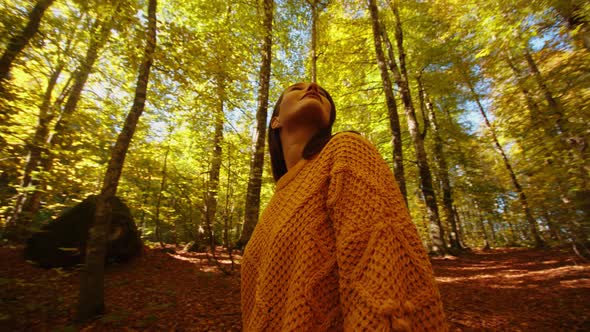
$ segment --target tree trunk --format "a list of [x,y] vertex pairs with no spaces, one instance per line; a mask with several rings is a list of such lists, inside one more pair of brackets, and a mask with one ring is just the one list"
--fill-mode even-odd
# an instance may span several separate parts
[[[537,126],[542,119],[537,118],[542,114],[537,104],[534,100],[533,96],[526,86],[522,71],[518,68],[510,56],[511,55],[507,55],[505,59],[508,65],[512,70],[516,78],[517,84],[518,87],[525,98],[526,104],[530,111],[529,118],[533,126]],[[551,131],[553,132],[555,128],[552,128]],[[543,124],[544,127],[544,121]]]
[[228,155],[227,179],[226,186],[226,197],[224,211],[224,234],[223,238],[224,244],[229,253],[231,249],[229,237],[230,227],[230,222],[229,203],[231,195],[231,146],[229,146],[227,155]]
[[268,110],[269,88],[270,83],[272,52],[272,28],[274,5],[274,0],[265,0],[263,4],[264,8],[263,29],[265,33],[261,50],[261,63],[259,77],[258,106],[256,114],[257,125],[254,150],[250,165],[250,172],[246,196],[245,211],[245,215],[242,234],[236,246],[241,249],[247,244],[258,221],[260,204],[260,197],[264,159],[264,153],[266,133],[267,127],[266,126]]
[[141,237],[143,237],[144,233],[145,224],[145,220],[147,205],[148,200],[149,196],[149,192],[151,180],[151,173],[149,173],[148,176],[148,181],[143,193],[142,192],[143,200],[140,209],[141,213],[141,217],[139,219],[139,225],[138,229]]
[[583,12],[584,10],[584,0],[571,0],[567,1],[555,1],[555,5],[553,6],[565,22],[566,28],[572,33],[576,33],[572,36],[588,51],[590,51],[590,32],[589,23]]
[[451,235],[450,240],[451,248],[458,250],[462,249],[461,244],[460,233],[457,227],[457,223],[453,211],[453,203],[452,192],[449,177],[448,168],[443,149],[444,143],[441,136],[433,106],[424,89],[420,78],[418,78],[419,90],[420,95],[427,111],[428,121],[433,131],[434,147],[434,159],[438,166],[439,172],[438,176],[441,183],[443,195],[443,209],[445,216],[451,227]]
[[462,221],[457,210],[456,206],[453,206],[452,209],[454,217],[456,221],[456,223],[458,231],[458,240],[459,238],[461,248],[467,248],[467,247],[464,240],[465,239],[464,230],[463,232],[464,226],[462,226]]
[[48,144],[52,146],[58,146],[62,144],[64,131],[69,124],[70,117],[76,109],[83,90],[94,64],[98,58],[101,50],[108,40],[113,22],[116,15],[113,15],[109,21],[102,24],[98,20],[95,24],[96,28],[91,30],[100,29],[97,35],[92,34],[86,54],[84,59],[76,70],[74,77],[74,82],[67,99],[66,103],[54,128],[55,133],[48,139]]
[[489,130],[495,147],[497,151],[501,156],[505,166],[510,176],[514,188],[518,195],[521,206],[527,222],[536,247],[544,247],[545,245],[539,234],[536,221],[531,213],[527,198],[520,183],[517,178],[511,164],[508,159],[507,156],[499,142],[494,129],[491,124],[481,102],[473,84],[467,74],[464,73],[466,83],[468,86],[486,126]]
[[312,42],[311,51],[312,54],[311,59],[311,81],[315,83],[317,80],[317,29],[318,13],[318,9],[316,4],[317,2],[313,0],[312,9],[312,21],[311,44]]
[[[59,53],[57,63],[55,67],[52,71],[48,79],[48,83],[39,110],[38,122],[31,143],[27,144],[26,149],[28,153],[23,171],[23,175],[20,183],[21,191],[16,199],[15,207],[11,215],[7,219],[7,228],[17,225],[22,221],[20,219],[23,212],[25,212],[23,221],[26,228],[26,223],[30,222],[39,209],[32,208],[35,201],[31,199],[39,190],[38,186],[44,184],[39,182],[39,176],[33,178],[33,173],[39,169],[41,159],[44,152],[47,156],[46,143],[50,131],[49,127],[56,115],[55,110],[59,109],[66,95],[72,81],[72,76],[67,80],[62,91],[54,103],[52,105],[52,95],[58,80],[66,64],[66,60]],[[74,36],[70,36],[67,40],[62,54],[69,54],[73,43]],[[74,24],[81,20],[84,15],[82,14]]]
[[490,248],[490,244],[485,226],[484,220],[482,214],[479,204],[475,200],[474,202],[474,206],[476,210],[479,223],[484,241],[484,250],[489,250]]
[[94,224],[90,230],[86,251],[86,261],[85,266],[81,273],[80,293],[76,317],[78,321],[86,321],[95,316],[105,312],[104,297],[104,269],[107,234],[110,227],[112,207],[112,202],[116,194],[119,181],[128,148],[135,131],[136,126],[145,106],[148,82],[154,54],[156,47],[156,18],[157,0],[149,0],[148,9],[147,40],[144,52],[144,57],[139,70],[137,84],[133,104],[115,144],[110,158],[100,194],[97,199]]
[[527,47],[525,45],[524,52],[524,56],[530,71],[534,77],[535,80],[539,86],[549,106],[550,111],[551,109],[552,120],[555,121],[555,125],[560,134],[567,133],[567,121],[564,117],[564,113],[563,108],[561,104],[557,98],[555,98],[547,86],[538,68]]
[[211,249],[214,253],[215,247],[215,236],[214,232],[215,218],[218,202],[219,177],[222,158],[222,149],[224,117],[225,87],[225,83],[220,76],[217,83],[218,97],[218,108],[215,115],[214,133],[213,142],[213,151],[209,173],[206,209],[205,220]]
[[44,143],[49,133],[49,125],[54,115],[51,109],[51,101],[54,88],[65,64],[62,61],[58,66],[50,75],[45,93],[39,111],[38,123],[32,141],[27,147],[29,151],[25,164],[22,178],[20,182],[20,191],[16,198],[14,210],[6,222],[6,226],[5,237],[16,240],[26,233],[23,229],[33,217],[30,213],[22,214],[25,203],[29,194],[29,189],[35,185],[32,174],[36,170],[42,155],[44,148]]
[[[36,215],[40,209],[42,196],[47,187],[47,176],[51,169],[52,164],[50,162],[51,154],[52,152],[48,144],[50,133],[48,128],[45,138],[46,139],[42,142],[44,154],[41,154],[38,159],[36,168],[42,171],[42,174],[37,176],[37,179],[34,179],[35,183],[35,188],[30,194],[26,196],[23,205],[22,212],[32,216]],[[74,77],[70,76],[58,98],[57,98],[52,107],[52,121],[56,115],[56,111],[60,109],[71,89],[71,85]],[[51,121],[47,121],[47,125],[48,127]]]
[[166,151],[164,158],[164,162],[162,170],[162,177],[156,203],[155,223],[156,231],[155,229],[156,238],[162,248],[166,247],[162,241],[161,227],[159,218],[161,202],[162,194],[166,187],[167,169],[167,162],[170,149],[170,145],[168,145]]
[[[56,147],[61,147],[67,126],[68,126],[71,115],[75,110],[86,82],[102,48],[107,42],[115,15],[106,23],[102,24],[98,21],[96,21],[92,30],[100,29],[98,36],[92,35],[86,54],[84,59],[74,73],[73,84],[68,94],[66,102],[54,126],[54,133],[48,136],[46,141],[47,153],[40,161],[41,169],[47,173],[51,172],[55,156],[52,150]],[[35,190],[31,196],[29,201],[25,203],[25,211],[30,215],[35,215],[39,209],[42,194],[42,190]],[[118,11],[118,4],[114,11]]]
[[430,235],[432,239],[432,245],[431,252],[438,254],[444,254],[446,250],[446,241],[443,228],[440,220],[432,178],[430,167],[428,163],[422,134],[420,132],[419,126],[411,96],[405,58],[405,52],[403,44],[403,34],[397,1],[395,0],[390,3],[395,19],[395,35],[397,44],[399,64],[400,71],[398,71],[393,54],[393,48],[386,33],[385,29],[382,29],[382,34],[388,48],[389,54],[389,59],[393,74],[401,94],[409,130],[415,150],[420,177],[420,186],[427,209],[429,223]]
[[404,173],[403,157],[401,133],[401,129],[397,109],[395,98],[393,92],[393,87],[388,73],[381,41],[381,28],[379,20],[378,9],[375,0],[369,0],[369,9],[371,14],[371,18],[377,64],[380,70],[383,89],[385,96],[392,136],[394,171],[394,175],[397,181],[404,200],[407,206],[407,192]]
[[9,40],[7,47],[0,59],[0,94],[5,90],[4,86],[5,82],[8,78],[12,64],[15,59],[28,43],[32,37],[36,34],[39,28],[41,20],[46,10],[55,0],[39,0],[35,5],[29,14],[27,24],[20,33]]

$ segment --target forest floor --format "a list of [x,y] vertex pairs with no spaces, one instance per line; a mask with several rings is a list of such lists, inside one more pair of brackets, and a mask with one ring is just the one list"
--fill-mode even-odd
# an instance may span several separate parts
[[[79,275],[77,270],[69,271],[58,269],[45,270],[31,265],[22,258],[22,248],[5,246],[0,248],[0,331],[130,331],[141,330],[164,331],[239,331],[241,327],[239,274],[225,275],[202,253],[190,253],[179,251],[173,254],[157,249],[146,248],[142,257],[126,265],[110,266],[105,276],[107,315],[86,325],[76,326],[70,320],[74,315],[78,291]],[[508,330],[513,331],[590,331],[590,263],[574,255],[570,248],[538,250],[509,248],[486,251],[477,250],[463,256],[438,258],[432,260],[447,315],[452,331]],[[225,260],[219,261],[229,268],[230,262],[226,254]]]

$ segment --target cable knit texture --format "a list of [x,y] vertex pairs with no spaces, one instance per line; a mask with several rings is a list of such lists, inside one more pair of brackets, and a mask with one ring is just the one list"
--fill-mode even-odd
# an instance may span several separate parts
[[406,208],[393,174],[374,146],[358,134],[345,132],[335,135],[319,154],[310,160],[301,160],[278,181],[275,193],[262,215],[245,250],[241,271],[241,300],[244,331],[448,331],[439,293],[435,284],[430,261]]

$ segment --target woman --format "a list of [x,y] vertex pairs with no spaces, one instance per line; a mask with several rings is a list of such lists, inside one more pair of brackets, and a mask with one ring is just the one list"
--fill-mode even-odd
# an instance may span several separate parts
[[244,252],[241,275],[243,331],[362,331],[447,331],[440,295],[435,284],[430,263],[391,171],[374,146],[358,134],[347,132],[331,136],[331,129],[335,119],[335,105],[329,93],[315,83],[297,83],[285,89],[275,106],[268,135],[273,173],[276,183],[275,193],[261,217]]

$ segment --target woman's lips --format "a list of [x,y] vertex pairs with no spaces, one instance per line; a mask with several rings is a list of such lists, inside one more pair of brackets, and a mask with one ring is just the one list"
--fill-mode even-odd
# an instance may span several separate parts
[[317,99],[321,101],[320,102],[322,101],[320,95],[314,92],[309,92],[305,94],[301,99],[303,99],[307,97],[312,97]]

